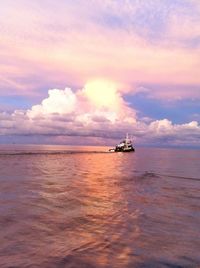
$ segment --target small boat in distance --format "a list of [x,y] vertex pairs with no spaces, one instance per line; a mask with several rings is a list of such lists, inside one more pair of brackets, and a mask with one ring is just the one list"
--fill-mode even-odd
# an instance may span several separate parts
[[127,134],[125,139],[122,141],[117,145],[116,146],[116,147],[108,150],[111,152],[131,152],[135,151],[135,150],[132,144],[132,140],[128,137],[128,134]]

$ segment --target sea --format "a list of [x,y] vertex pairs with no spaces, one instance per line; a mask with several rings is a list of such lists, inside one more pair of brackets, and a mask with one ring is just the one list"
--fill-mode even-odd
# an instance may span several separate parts
[[107,147],[50,146],[44,145],[0,145],[0,268],[33,268],[37,267],[48,268],[54,267],[85,268],[160,268],[200,267],[200,150],[184,149],[136,148],[136,152],[126,153],[109,153]]

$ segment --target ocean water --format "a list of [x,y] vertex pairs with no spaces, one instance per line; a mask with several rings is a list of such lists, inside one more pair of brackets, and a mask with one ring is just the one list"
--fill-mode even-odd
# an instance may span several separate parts
[[154,267],[200,267],[200,150],[137,148],[135,153],[108,153],[106,147],[31,146],[13,146],[0,146],[0,267],[31,267],[42,267],[46,268],[57,267],[83,268]]

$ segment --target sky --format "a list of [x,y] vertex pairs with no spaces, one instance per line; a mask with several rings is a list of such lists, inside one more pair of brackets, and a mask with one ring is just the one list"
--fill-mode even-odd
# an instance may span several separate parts
[[128,132],[133,136],[136,145],[168,146],[185,146],[200,147],[200,0],[192,0],[66,0],[59,1],[47,0],[39,1],[15,0],[2,0],[0,6],[0,143],[81,144],[111,144],[119,140]]

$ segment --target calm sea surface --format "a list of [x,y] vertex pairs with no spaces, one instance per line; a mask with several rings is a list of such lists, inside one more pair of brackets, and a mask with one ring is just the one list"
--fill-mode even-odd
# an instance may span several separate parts
[[135,153],[108,153],[106,147],[31,146],[16,146],[0,146],[0,267],[31,267],[42,267],[46,268],[57,267],[83,268],[154,267],[200,267],[200,150],[183,150],[169,149],[137,148]]

